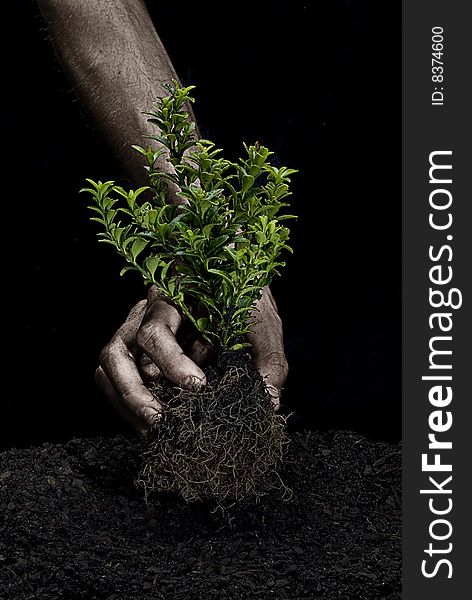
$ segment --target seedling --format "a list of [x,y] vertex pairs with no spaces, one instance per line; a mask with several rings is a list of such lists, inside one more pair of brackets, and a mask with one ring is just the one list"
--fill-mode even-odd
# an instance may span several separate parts
[[[293,169],[273,166],[269,161],[273,153],[260,144],[244,145],[244,155],[237,163],[225,159],[212,141],[196,139],[195,127],[185,107],[195,99],[190,95],[195,86],[181,87],[176,82],[165,87],[170,95],[158,99],[148,116],[151,124],[157,127],[159,133],[149,136],[159,147],[133,146],[142,155],[149,178],[149,186],[127,190],[111,181],[104,182],[88,180],[90,187],[83,189],[92,196],[93,220],[100,224],[99,240],[112,245],[127,263],[121,273],[131,270],[140,272],[146,284],[155,285],[164,297],[173,303],[220,356],[225,350],[240,351],[249,346],[244,337],[251,329],[254,305],[262,291],[285,264],[281,259],[282,251],[292,251],[288,244],[289,230],[283,223],[293,215],[284,214]],[[243,371],[257,390],[252,396],[245,381],[245,398],[251,397],[250,403],[242,402],[232,392],[221,398],[221,381],[228,390],[242,377],[240,366],[229,376],[221,370],[203,390],[186,394],[181,390],[170,395],[162,387],[154,391],[167,409],[153,434],[152,450],[154,465],[159,457],[160,469],[147,469],[147,480],[151,489],[167,489],[175,485],[175,471],[169,470],[167,479],[162,475],[171,460],[171,447],[186,430],[185,445],[193,444],[193,457],[188,466],[189,477],[177,490],[187,499],[212,496],[218,500],[231,496],[257,494],[258,485],[241,486],[245,474],[233,463],[225,466],[225,491],[220,493],[214,477],[221,448],[209,432],[223,423],[228,432],[233,427],[227,415],[233,416],[235,404],[239,403],[238,415],[248,426],[248,448],[254,446],[243,462],[246,473],[253,454],[256,465],[252,477],[267,478],[268,466],[279,462],[285,438],[282,432],[283,418],[274,413],[264,384],[246,361]],[[168,201],[168,185],[177,186],[180,203]],[[208,460],[208,450],[205,446],[205,430],[208,435],[206,441],[217,449],[213,462]],[[200,494],[194,475],[198,469],[201,483],[206,480],[207,488]],[[251,442],[262,437],[266,435],[261,467],[260,446]],[[160,170],[157,166],[164,154],[169,170]],[[232,439],[238,454],[242,448],[237,439]],[[172,421],[172,436],[165,434]],[[228,483],[228,476],[234,480],[233,490]],[[246,417],[242,407],[248,405]],[[178,422],[171,420],[179,413]],[[206,478],[201,473],[203,462]],[[254,428],[254,418],[260,423]],[[229,443],[225,437],[226,451]]]
[[[195,126],[184,107],[195,100],[189,95],[194,86],[183,88],[169,86],[170,96],[159,99],[150,114],[149,122],[160,128],[160,134],[151,137],[164,148],[156,149],[133,146],[144,156],[151,186],[128,191],[110,181],[104,183],[88,180],[94,203],[90,208],[97,214],[92,218],[102,226],[99,240],[113,245],[127,263],[122,272],[137,270],[146,282],[154,284],[166,298],[175,304],[209,343],[218,348],[241,348],[243,335],[248,332],[248,315],[263,289],[284,264],[280,259],[281,250],[292,250],[288,245],[289,229],[281,223],[293,216],[279,213],[287,204],[284,200],[289,194],[290,177],[296,170],[272,165],[267,161],[273,153],[261,145],[244,146],[246,155],[237,163],[224,159],[211,140],[196,140],[194,133]],[[183,204],[168,203],[166,181],[177,184]],[[156,169],[156,161],[166,151],[173,172],[163,172]],[[144,192],[150,188],[153,197],[141,201]]]

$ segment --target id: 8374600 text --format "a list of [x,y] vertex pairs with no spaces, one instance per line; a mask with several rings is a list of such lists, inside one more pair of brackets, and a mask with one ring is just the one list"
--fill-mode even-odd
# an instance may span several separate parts
[[445,77],[443,56],[444,58],[444,29],[440,26],[436,26],[432,28],[432,45],[431,78],[433,86],[432,96],[431,97],[433,106],[444,106],[445,88],[444,83]]

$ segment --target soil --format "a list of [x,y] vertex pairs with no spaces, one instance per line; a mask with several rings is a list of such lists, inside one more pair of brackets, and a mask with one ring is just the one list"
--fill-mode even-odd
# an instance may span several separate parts
[[319,599],[392,600],[401,598],[401,450],[398,444],[371,440],[348,431],[314,432],[291,432],[288,459],[283,470],[284,481],[294,492],[289,502],[272,493],[258,501],[243,500],[225,516],[201,503],[188,504],[172,495],[151,497],[146,506],[142,492],[133,485],[139,465],[139,442],[128,436],[71,440],[65,443],[6,450],[0,454],[0,600],[104,600],[283,599],[298,600]]

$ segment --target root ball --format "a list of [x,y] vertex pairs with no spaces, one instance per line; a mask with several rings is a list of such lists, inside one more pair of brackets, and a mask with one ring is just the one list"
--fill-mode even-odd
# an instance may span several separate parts
[[136,484],[144,489],[146,497],[153,492],[169,492],[178,494],[186,501],[212,501],[219,506],[227,506],[248,497],[260,497],[275,489],[288,492],[278,473],[288,441],[285,429],[286,418],[275,412],[263,379],[253,368],[248,353],[221,355],[217,366],[207,371],[207,386],[191,391],[173,387],[165,380],[159,381],[151,389],[163,406],[163,415],[158,424],[146,434],[142,465]]

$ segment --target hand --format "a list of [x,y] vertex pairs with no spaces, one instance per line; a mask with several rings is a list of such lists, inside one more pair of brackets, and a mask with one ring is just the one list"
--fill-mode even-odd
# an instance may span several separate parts
[[246,336],[248,341],[252,346],[253,363],[264,379],[273,403],[275,411],[279,409],[281,392],[288,373],[288,365],[284,350],[282,322],[279,315],[275,301],[269,288],[265,287],[262,291],[261,297],[257,303],[252,314],[252,332]]
[[[190,388],[207,383],[202,368],[212,352],[206,343],[195,337],[185,341],[183,349],[177,341],[176,336],[183,320],[178,310],[162,297],[155,287],[151,287],[147,299],[140,302],[132,308],[126,320],[100,354],[100,365],[96,372],[96,380],[99,387],[123,419],[140,434],[158,421],[162,407],[143,382],[156,379],[161,373],[172,382],[184,388]],[[282,324],[270,289],[265,288],[253,312],[253,332],[247,336],[252,348],[254,365],[265,379],[275,409],[279,409],[281,388],[289,371],[283,348]]]

